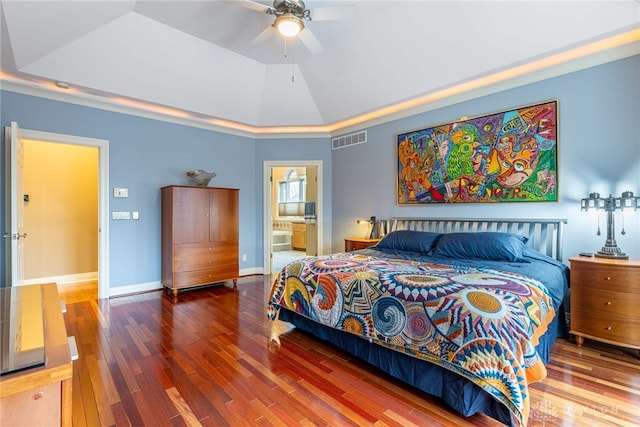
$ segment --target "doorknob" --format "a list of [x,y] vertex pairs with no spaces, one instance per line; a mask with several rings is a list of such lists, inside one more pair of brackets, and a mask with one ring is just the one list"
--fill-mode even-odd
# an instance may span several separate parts
[[15,234],[5,233],[3,234],[3,238],[7,239],[11,238],[9,239],[17,240],[21,238],[25,238],[27,237],[27,233],[20,234],[20,233]]

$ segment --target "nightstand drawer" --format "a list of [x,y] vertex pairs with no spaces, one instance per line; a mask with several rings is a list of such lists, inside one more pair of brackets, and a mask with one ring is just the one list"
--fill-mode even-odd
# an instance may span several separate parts
[[634,294],[593,289],[594,290],[582,290],[578,292],[573,291],[571,294],[571,303],[572,309],[584,310],[589,313],[598,313],[633,319],[640,320],[640,294]]
[[640,270],[636,268],[617,265],[590,263],[580,263],[579,268],[572,268],[571,273],[571,283],[579,285],[581,289],[589,290],[596,289],[600,289],[608,291],[629,292],[640,292],[640,280],[639,278]]
[[571,309],[571,334],[575,335],[577,345],[581,346],[586,338],[598,340],[612,344],[640,349],[640,259],[619,260],[573,255],[569,260],[571,264],[570,277]]
[[585,335],[589,337],[599,339],[610,343],[636,347],[640,347],[640,319],[621,318],[604,314],[575,310],[572,309],[571,318],[571,328],[570,333],[578,335]]
[[373,246],[381,240],[377,238],[376,239],[364,238],[345,238],[345,251],[348,252],[363,249]]

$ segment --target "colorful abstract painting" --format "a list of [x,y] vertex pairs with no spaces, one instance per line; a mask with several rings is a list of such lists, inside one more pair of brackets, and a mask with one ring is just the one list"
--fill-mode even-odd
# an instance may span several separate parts
[[398,170],[397,201],[401,205],[448,203],[540,202],[557,200],[557,100],[474,118],[466,119],[425,129],[412,131],[397,135]]

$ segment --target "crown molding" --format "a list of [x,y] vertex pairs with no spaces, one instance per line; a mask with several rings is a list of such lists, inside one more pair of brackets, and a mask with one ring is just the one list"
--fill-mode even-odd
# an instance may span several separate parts
[[193,127],[259,140],[302,138],[328,138],[401,119],[506,90],[552,78],[622,59],[640,54],[640,25],[630,30],[566,50],[560,51],[465,81],[444,87],[415,98],[332,124],[312,126],[255,126],[199,115],[194,113],[122,98],[117,99],[61,89],[55,86],[55,82],[38,82],[17,77],[0,71],[0,89],[42,98]]

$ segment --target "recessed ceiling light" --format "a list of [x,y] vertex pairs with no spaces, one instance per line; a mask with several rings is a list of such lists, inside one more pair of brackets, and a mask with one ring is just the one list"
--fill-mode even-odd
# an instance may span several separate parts
[[58,88],[65,89],[69,89],[70,87],[71,86],[67,83],[58,81],[54,83]]

